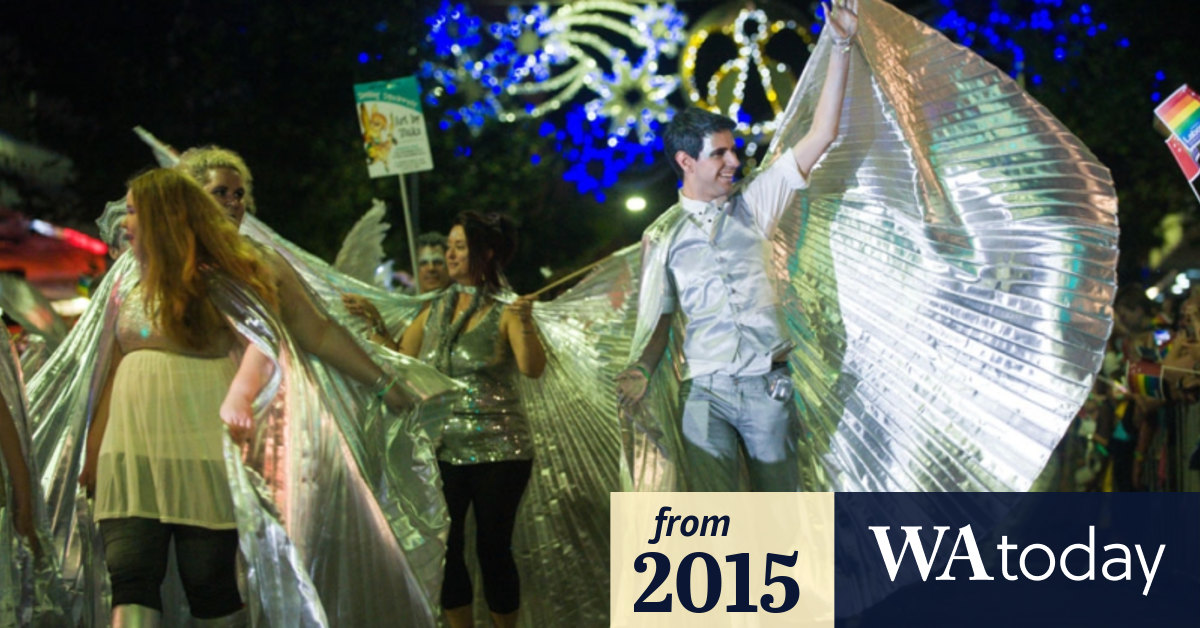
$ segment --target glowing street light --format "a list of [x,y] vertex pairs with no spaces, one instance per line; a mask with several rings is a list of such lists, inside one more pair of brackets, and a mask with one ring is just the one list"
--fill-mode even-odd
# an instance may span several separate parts
[[633,196],[626,200],[626,209],[631,212],[640,212],[644,210],[647,204],[645,198],[638,196]]

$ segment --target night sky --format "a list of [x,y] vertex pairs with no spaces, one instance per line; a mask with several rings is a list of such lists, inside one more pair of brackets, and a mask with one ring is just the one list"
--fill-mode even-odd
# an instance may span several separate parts
[[[365,175],[351,85],[412,74],[425,56],[423,19],[437,3],[404,1],[345,3],[217,0],[172,2],[79,2],[14,0],[0,5],[0,131],[64,154],[74,161],[78,177],[70,190],[19,210],[87,228],[107,200],[121,196],[125,179],[152,163],[151,154],[128,129],[139,123],[179,148],[214,142],[240,151],[254,171],[260,216],[292,240],[331,259],[344,232],[375,196],[391,199],[399,216],[395,180],[371,180]],[[1136,3],[1102,0],[1088,3],[1092,14],[1125,33],[1130,45],[1117,50],[1080,39],[1065,44],[1073,57],[1055,67],[1035,37],[1024,40],[1031,65],[1047,69],[1030,91],[1081,137],[1113,171],[1122,202],[1122,269],[1127,277],[1138,276],[1158,218],[1169,212],[1193,212],[1199,207],[1151,125],[1154,91],[1165,95],[1184,82],[1200,88],[1200,55],[1194,53],[1200,22],[1195,1]],[[674,194],[674,180],[664,166],[628,174],[602,204],[575,192],[550,154],[537,166],[530,165],[530,152],[545,152],[532,129],[513,125],[471,135],[460,128],[435,146],[436,172],[421,175],[416,182],[421,228],[443,228],[455,211],[483,204],[518,215],[531,234],[518,261],[531,269],[544,265],[563,270],[632,242]],[[624,185],[639,187],[650,200],[650,210],[638,216],[623,212]],[[985,15],[991,6],[1017,11],[1031,2],[954,2],[964,14]],[[898,2],[898,6],[926,20],[944,12],[938,1]],[[499,2],[468,4],[485,19],[499,19],[505,10]],[[694,19],[720,2],[680,2],[676,5]],[[405,254],[398,227],[387,244],[398,257]],[[567,247],[544,246],[547,237],[573,244]],[[537,287],[530,269],[525,288]]]

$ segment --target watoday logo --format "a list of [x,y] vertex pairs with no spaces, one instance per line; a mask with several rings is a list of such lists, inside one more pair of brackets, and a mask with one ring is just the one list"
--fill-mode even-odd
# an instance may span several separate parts
[[[1057,570],[1072,581],[1093,581],[1097,579],[1097,558],[1106,558],[1098,571],[1102,578],[1111,581],[1132,581],[1134,573],[1133,557],[1135,553],[1144,583],[1142,596],[1148,595],[1166,546],[1160,543],[1151,563],[1141,544],[1135,544],[1132,549],[1127,544],[1113,543],[1102,545],[1103,556],[1097,557],[1095,526],[1088,526],[1088,542],[1071,544],[1058,553],[1045,544],[1035,543],[1024,545],[1009,542],[1009,535],[1002,536],[1000,543],[994,546],[999,558],[999,574],[1006,581],[1022,580],[1041,581],[1050,578]],[[942,555],[943,547],[948,547],[944,569],[934,580],[953,581],[957,578],[952,572],[959,561],[965,561],[972,581],[992,581],[996,579],[985,565],[997,563],[993,560],[986,561],[970,524],[959,528],[952,547],[943,541],[951,526],[899,526],[904,538],[897,554],[890,530],[893,526],[867,526],[874,536],[890,580],[894,583],[909,555],[923,581],[927,581],[937,559]],[[927,553],[921,533],[929,528],[937,535],[931,551]],[[1042,570],[1029,568],[1031,562]]]

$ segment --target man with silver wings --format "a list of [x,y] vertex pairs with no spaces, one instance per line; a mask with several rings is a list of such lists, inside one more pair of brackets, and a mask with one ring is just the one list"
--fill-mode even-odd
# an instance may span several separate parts
[[[767,166],[736,190],[729,179],[737,165],[727,124],[700,128],[698,151],[663,141],[683,180],[680,202],[645,231],[636,330],[617,386],[623,413],[622,485],[634,490],[874,490],[917,491],[1028,490],[1085,398],[1098,370],[1111,324],[1117,242],[1116,197],[1109,172],[1086,147],[1003,71],[883,1],[835,5],[763,160]],[[795,403],[799,422],[769,411],[772,402],[784,409]],[[832,107],[835,133],[825,134]]]
[[[693,490],[730,491],[738,489],[739,441],[743,449],[752,490],[794,491],[800,488],[796,452],[798,422],[786,363],[793,344],[785,336],[775,293],[763,263],[765,240],[797,191],[808,186],[807,177],[837,136],[850,60],[851,42],[858,29],[855,0],[837,0],[832,8],[824,6],[834,41],[820,98],[809,131],[763,171],[735,191],[734,180],[740,165],[734,144],[734,120],[694,107],[676,114],[663,135],[666,155],[682,182],[678,202],[646,231],[635,347],[643,347],[635,362],[618,376],[618,393],[627,408],[641,401],[665,351],[675,313],[684,317],[684,405],[682,423],[684,462],[689,469],[685,486]],[[652,325],[649,339],[642,339]]]

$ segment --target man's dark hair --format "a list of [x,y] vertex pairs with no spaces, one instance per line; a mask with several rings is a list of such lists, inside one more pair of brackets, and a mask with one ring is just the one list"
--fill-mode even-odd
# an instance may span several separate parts
[[446,236],[438,232],[425,232],[418,235],[416,239],[416,244],[418,248],[427,247],[441,247],[444,251],[447,247],[447,240]]
[[668,125],[663,136],[664,151],[670,164],[681,180],[683,176],[683,171],[675,159],[675,154],[681,150],[693,158],[699,158],[704,139],[715,132],[724,131],[733,131],[736,127],[736,123],[727,117],[694,107],[689,107],[675,115]]

